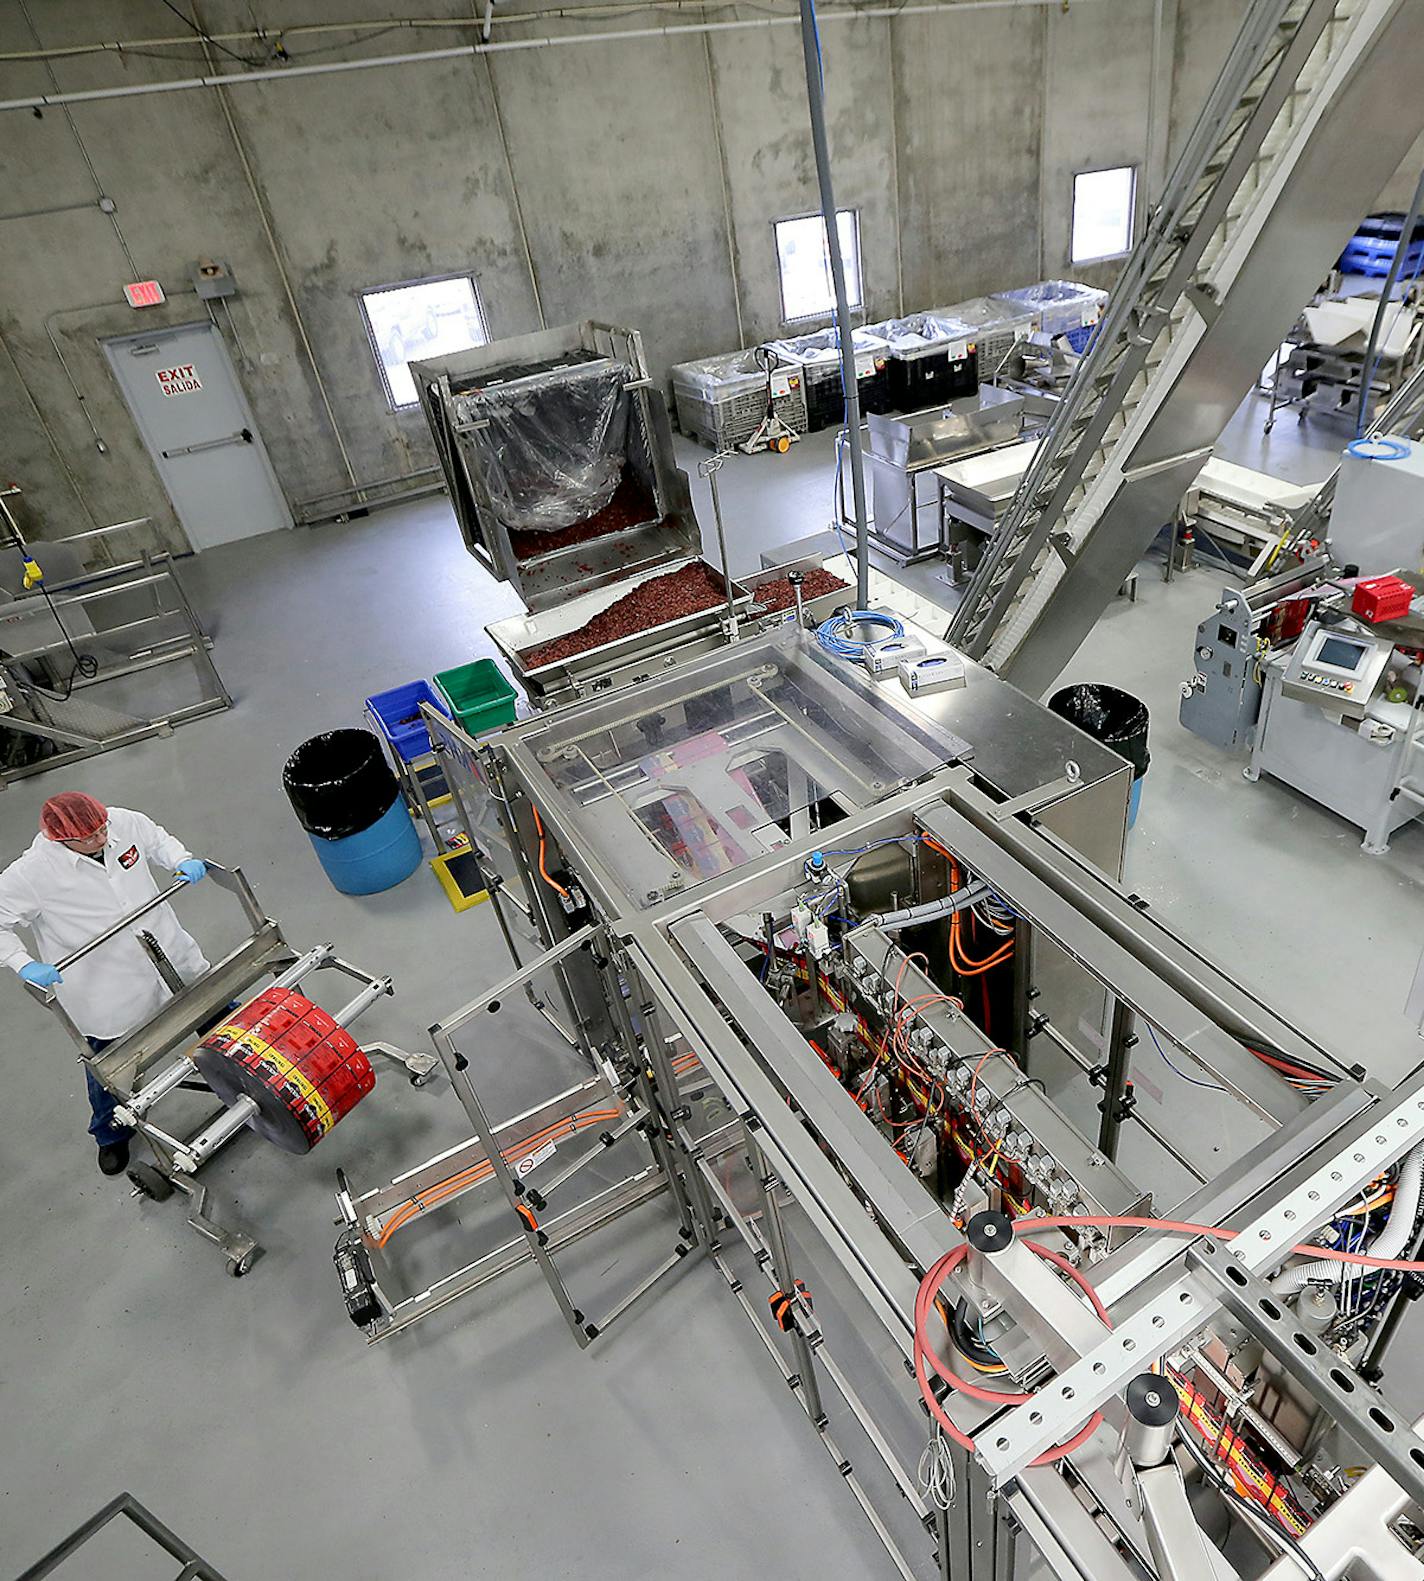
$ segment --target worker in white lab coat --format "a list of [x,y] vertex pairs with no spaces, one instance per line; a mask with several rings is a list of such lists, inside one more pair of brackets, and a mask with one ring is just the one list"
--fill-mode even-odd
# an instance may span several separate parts
[[[83,792],[63,792],[49,799],[41,810],[40,832],[24,853],[0,873],[0,963],[38,987],[54,987],[61,1004],[96,1053],[149,1019],[171,994],[136,935],[141,928],[152,934],[181,977],[191,982],[210,966],[169,906],[159,907],[61,974],[54,966],[160,892],[149,861],[193,883],[205,877],[206,867],[172,835],[142,813],[104,805]],[[115,1176],[127,1168],[131,1131],[113,1121],[116,1101],[84,1066],[92,1114],[89,1130],[98,1145],[100,1171]],[[27,949],[16,929],[27,929],[33,946]]]

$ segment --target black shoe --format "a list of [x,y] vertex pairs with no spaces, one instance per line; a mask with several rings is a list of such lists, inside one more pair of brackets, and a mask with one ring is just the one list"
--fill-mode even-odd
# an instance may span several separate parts
[[116,1143],[100,1147],[98,1151],[98,1165],[100,1172],[106,1176],[116,1176],[121,1174],[127,1169],[129,1162],[129,1142],[126,1138]]

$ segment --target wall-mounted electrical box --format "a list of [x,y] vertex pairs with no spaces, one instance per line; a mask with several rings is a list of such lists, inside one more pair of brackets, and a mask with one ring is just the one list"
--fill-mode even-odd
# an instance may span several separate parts
[[236,283],[226,262],[209,258],[199,258],[190,267],[190,275],[197,294],[201,299],[212,299],[230,296],[236,292]]

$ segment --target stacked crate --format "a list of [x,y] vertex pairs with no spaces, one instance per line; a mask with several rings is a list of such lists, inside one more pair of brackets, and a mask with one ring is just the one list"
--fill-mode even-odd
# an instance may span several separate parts
[[888,349],[889,410],[908,411],[940,404],[976,393],[979,377],[975,330],[967,323],[927,313],[921,313],[871,326],[871,331],[884,339]]
[[1064,336],[1075,353],[1081,354],[1091,339],[1107,299],[1107,292],[1076,282],[1061,280],[1046,280],[1027,287],[994,294],[992,300],[1035,313],[1035,329],[1051,339]]
[[[837,331],[833,328],[770,343],[769,349],[775,352],[783,368],[800,369],[805,390],[808,428],[812,431],[843,424],[845,405],[841,374],[841,357]],[[883,339],[868,329],[855,329],[853,341],[861,413],[882,413],[889,410],[888,349]]]
[[931,311],[936,319],[953,319],[971,327],[976,341],[980,383],[990,382],[1001,376],[1012,376],[1015,370],[1011,364],[1016,348],[1034,331],[1036,314],[1026,307],[1016,307],[990,296],[981,296]]
[[[1400,243],[1406,216],[1399,211],[1370,214],[1361,224],[1339,258],[1338,267],[1342,272],[1381,277],[1388,275]],[[1424,220],[1415,223],[1398,276],[1407,280],[1418,274],[1424,262]]]
[[783,367],[769,350],[758,348],[727,353],[678,365],[670,371],[680,431],[723,452],[749,440],[767,414],[769,401],[774,415],[795,433],[806,433],[808,424],[805,385],[800,369]]

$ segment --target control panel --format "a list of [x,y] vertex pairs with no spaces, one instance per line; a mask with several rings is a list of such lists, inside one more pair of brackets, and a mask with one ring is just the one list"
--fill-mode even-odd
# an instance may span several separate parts
[[1282,687],[1286,695],[1311,701],[1351,717],[1362,718],[1389,662],[1394,647],[1390,639],[1377,637],[1353,625],[1328,627],[1315,620],[1306,626],[1287,664]]

